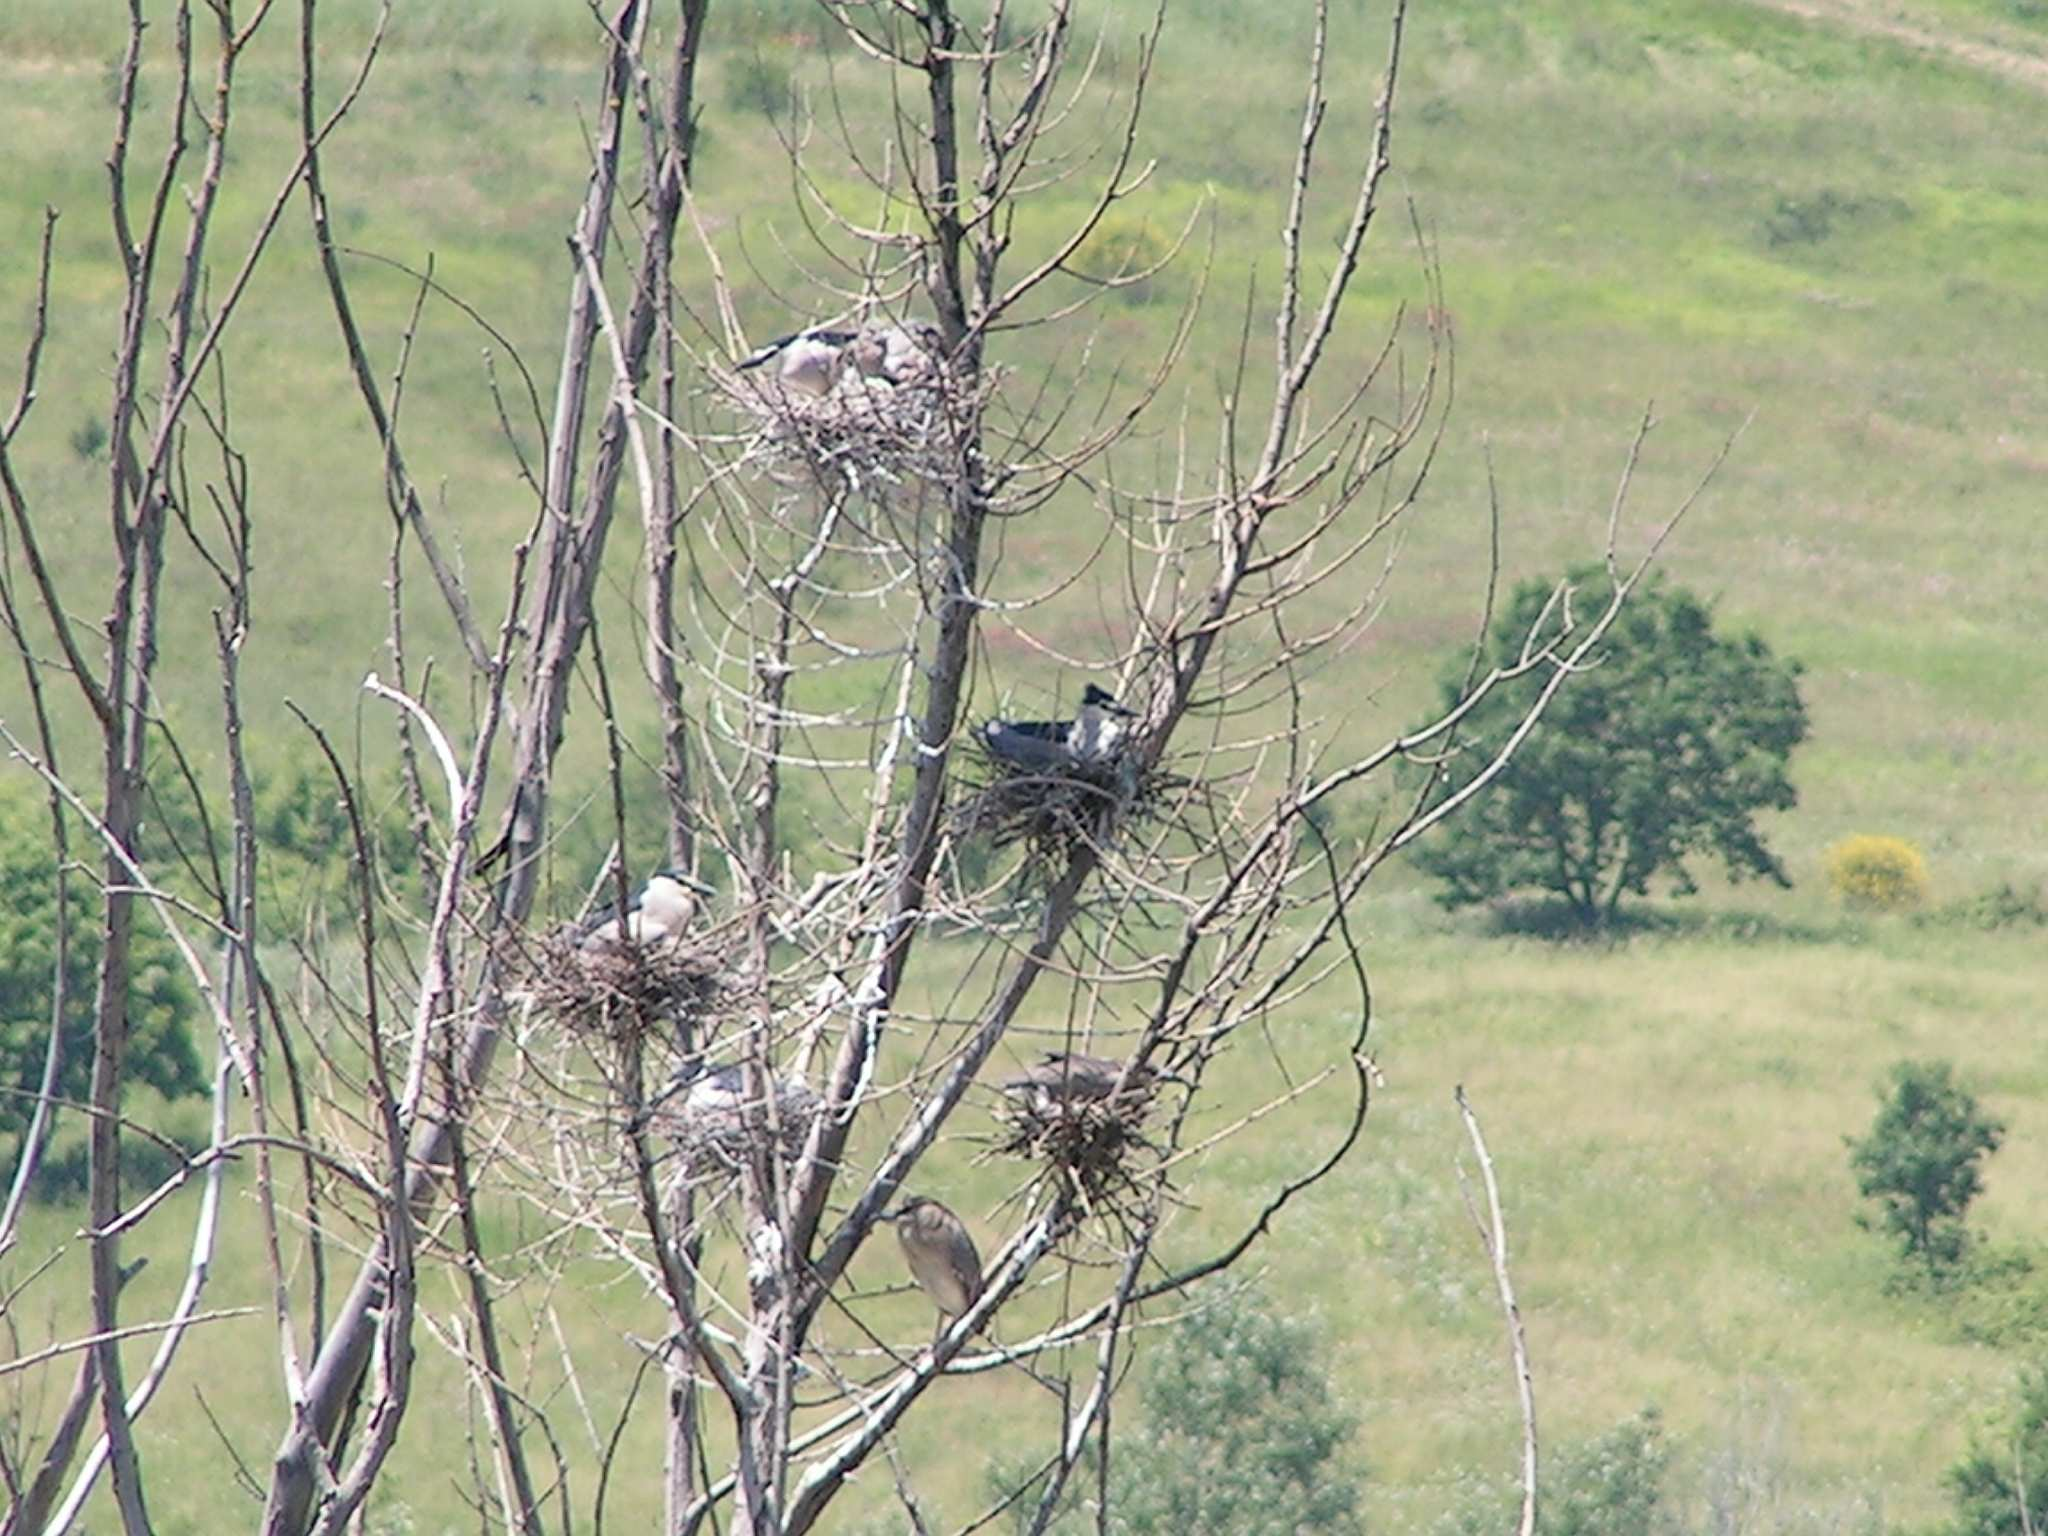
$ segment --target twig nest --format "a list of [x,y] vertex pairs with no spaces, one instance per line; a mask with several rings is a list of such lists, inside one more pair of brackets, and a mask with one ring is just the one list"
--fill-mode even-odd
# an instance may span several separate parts
[[714,1011],[728,989],[717,951],[683,941],[589,943],[567,930],[544,937],[530,955],[531,974],[527,984],[536,1006],[574,1034],[613,1044],[644,1040],[655,1035],[672,1039],[680,1029]]
[[674,1145],[684,1176],[694,1178],[739,1172],[757,1147],[772,1146],[787,1161],[799,1155],[822,1103],[816,1093],[795,1078],[772,1079],[767,1092],[749,1097],[738,1067],[723,1067],[672,1082],[649,1109],[649,1126]]
[[745,436],[742,460],[781,480],[795,476],[848,481],[870,495],[912,481],[946,484],[957,478],[961,446],[974,440],[974,425],[997,386],[991,369],[967,378],[936,358],[900,382],[869,376],[848,365],[821,394],[788,386],[771,370],[743,373],[713,368],[712,384],[741,422]]
[[1005,1136],[994,1147],[997,1154],[1039,1162],[1065,1192],[1090,1211],[1116,1204],[1127,1191],[1135,1192],[1138,1181],[1133,1162],[1138,1154],[1157,1151],[1142,1131],[1152,1100],[1152,1092],[1129,1089],[1115,1098],[1085,1099],[1027,1095],[1013,1100],[998,1118]]
[[1124,821],[1156,812],[1169,794],[1186,785],[1186,779],[1156,770],[1141,772],[1133,760],[1117,754],[1091,759],[1070,755],[1043,768],[1025,767],[991,750],[985,737],[979,737],[978,773],[962,774],[968,790],[954,811],[956,835],[984,839],[996,849],[1022,844],[1033,859],[1057,865],[1084,846],[1107,847]]

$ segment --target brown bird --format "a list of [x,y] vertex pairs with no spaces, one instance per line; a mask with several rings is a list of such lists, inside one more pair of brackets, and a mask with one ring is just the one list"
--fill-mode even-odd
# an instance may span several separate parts
[[892,1223],[915,1282],[932,1299],[939,1314],[934,1341],[942,1334],[948,1320],[964,1315],[977,1302],[982,1290],[981,1261],[975,1245],[963,1222],[944,1205],[927,1197],[913,1196],[892,1211],[884,1211],[881,1218]]
[[1043,1115],[1062,1105],[1099,1102],[1110,1098],[1122,1077],[1126,1093],[1142,1098],[1158,1080],[1185,1081],[1145,1063],[1131,1066],[1125,1079],[1125,1062],[1080,1053],[1048,1051],[1040,1064],[1000,1084],[1002,1092],[1024,1098],[1034,1112]]

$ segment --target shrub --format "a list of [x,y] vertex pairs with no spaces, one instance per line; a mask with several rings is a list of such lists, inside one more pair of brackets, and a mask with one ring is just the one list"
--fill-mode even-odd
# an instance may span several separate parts
[[[0,1135],[22,1130],[32,1116],[50,1029],[52,992],[57,962],[56,862],[47,807],[41,794],[17,777],[0,788],[0,1090],[0,1129]],[[124,1065],[128,1084],[142,1082],[170,1100],[202,1093],[207,1083],[188,1024],[198,1005],[182,961],[146,913],[137,919],[126,987],[129,1036]],[[102,902],[88,875],[74,873],[65,890],[70,927],[66,954],[62,1069],[55,1088],[65,1098],[82,1101],[89,1093],[93,1043],[93,999],[101,945]],[[75,838],[70,851],[77,858],[83,845]]]
[[1830,888],[1848,906],[1877,911],[1894,911],[1923,904],[1928,893],[1929,881],[1924,857],[1914,845],[1900,838],[1875,835],[1856,835],[1836,844],[1826,852],[1826,870]]
[[[1900,1240],[1905,1258],[1923,1261],[1930,1275],[1952,1271],[1969,1244],[1963,1217],[1982,1185],[1979,1163],[2003,1140],[2004,1126],[1983,1114],[1975,1098],[1954,1082],[1949,1062],[1900,1062],[1889,1073],[1890,1088],[1866,1137],[1847,1140],[1860,1192],[1880,1205],[1876,1223]],[[1871,1217],[1858,1216],[1859,1224],[1873,1226]]]
[[[1113,1438],[1108,1529],[1122,1536],[1289,1536],[1310,1531],[1338,1536],[1362,1531],[1360,1476],[1340,1458],[1356,1422],[1333,1401],[1318,1364],[1320,1334],[1304,1324],[1277,1317],[1239,1293],[1178,1325],[1145,1366],[1142,1429]],[[1095,1531],[1093,1467],[1069,1479],[1054,1533]],[[1017,1468],[1036,1469],[1043,1456],[999,1460],[990,1469],[991,1484],[1005,1494],[1018,1486]],[[1039,1490],[1032,1486],[1010,1508],[1015,1530],[1029,1529]]]
[[2040,888],[2023,889],[2007,881],[1974,895],[1947,903],[1922,916],[1921,921],[1931,924],[1969,927],[1989,931],[2016,928],[2048,926],[2048,905]]
[[1938,1530],[1938,1536],[2017,1536],[2040,1527],[2040,1511],[2048,1510],[2048,1369],[2038,1366],[2021,1371],[2016,1397],[1995,1432],[1974,1434],[1968,1454],[1949,1468],[1945,1478],[1955,1510],[1953,1521]]

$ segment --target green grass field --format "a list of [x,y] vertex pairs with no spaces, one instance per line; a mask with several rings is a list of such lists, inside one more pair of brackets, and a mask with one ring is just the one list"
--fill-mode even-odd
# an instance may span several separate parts
[[[1634,549],[1740,424],[1754,419],[1666,564],[1805,667],[1813,738],[1793,763],[1802,803],[1769,829],[1799,888],[1707,887],[1692,920],[1602,946],[1560,945],[1437,914],[1416,876],[1394,868],[1364,908],[1384,1087],[1352,1160],[1290,1212],[1258,1260],[1270,1297],[1327,1328],[1338,1395],[1359,1415],[1373,1529],[1417,1535],[1516,1464],[1515,1402],[1489,1270],[1460,1203],[1455,1083],[1472,1093],[1499,1161],[1547,1446],[1597,1433],[1655,1402],[1680,1452],[1671,1488],[1699,1516],[1743,1467],[1763,1478],[1745,1532],[1855,1531],[1923,1525],[1944,1510],[1940,1475],[2029,1355],[2024,1306],[1890,1293],[1885,1249],[1858,1227],[1842,1138],[1867,1126],[1883,1069],[1903,1057],[1947,1057],[2009,1129],[1975,1219],[1999,1251],[2035,1251],[2048,1235],[2047,1067],[2032,1039],[2048,969],[2041,933],[1844,917],[1823,890],[1821,852],[1856,831],[1906,836],[1926,850],[1939,903],[2048,880],[2048,692],[2038,662],[2048,338],[2042,292],[2048,95],[1965,59],[1734,0],[1534,0],[1509,12],[1477,0],[1425,0],[1411,18],[1393,158],[1441,273],[1459,380],[1448,436],[1385,611],[1367,641],[1309,683],[1319,736],[1358,746],[1402,728],[1431,697],[1441,654],[1471,636],[1486,538],[1486,445],[1503,493],[1509,577],[1551,572],[1596,547],[1632,429],[1650,400],[1660,416],[1623,538]],[[347,244],[434,275],[491,319],[548,390],[595,75],[586,13],[570,0],[483,0],[475,6],[407,9],[327,172]],[[285,739],[287,697],[350,736],[362,674],[383,663],[382,573],[391,534],[372,441],[323,303],[306,302],[313,252],[296,203],[229,348],[239,441],[251,460],[265,586],[245,676],[261,752]],[[0,378],[25,337],[40,208],[61,210],[52,341],[37,409],[16,450],[28,494],[51,511],[61,584],[77,613],[102,613],[105,453],[94,453],[118,293],[101,170],[117,17],[64,0],[15,0],[0,26]],[[1239,0],[1195,0],[1170,24],[1142,151],[1160,161],[1148,194],[1120,211],[1122,238],[1167,238],[1199,210],[1197,250],[1215,237],[1206,307],[1144,451],[1167,448],[1183,403],[1203,439],[1251,285],[1271,280],[1304,23]],[[808,12],[789,0],[715,12],[699,198],[748,253],[737,296],[756,335],[802,319],[790,179],[756,103],[838,78],[853,112],[874,109],[850,60],[825,56]],[[508,548],[532,514],[500,443],[478,331],[449,307],[428,305],[407,390],[408,451],[495,624]],[[162,1533],[219,1531],[225,1477],[194,1386],[261,1479],[282,1394],[263,1312],[199,1334],[142,1441]],[[1211,1155],[1172,1246],[1194,1253],[1245,1219],[1271,1180],[1335,1131],[1336,1095],[1314,1094]],[[470,1530],[450,1475],[468,1455],[456,1373],[426,1344],[420,1402],[372,1531]],[[911,1464],[958,1463],[935,1482],[942,1516],[964,1521],[980,1488],[973,1456],[1045,1402],[1017,1383],[943,1382],[944,1407],[903,1438]],[[247,64],[241,193],[224,209],[220,252],[237,251],[296,144],[284,30]],[[602,1427],[631,1376],[625,1292],[587,1269],[555,1303],[563,1330],[603,1370],[579,1385]],[[1403,208],[1388,207],[1342,362],[1362,366],[1400,306],[1429,302]],[[170,577],[184,611],[165,640],[164,712],[196,728],[215,706],[204,578],[186,561]],[[2020,0],[1919,0],[1883,15],[2027,57],[2048,54],[2048,11]],[[1166,335],[1193,283],[1192,261],[1094,314],[1093,371]],[[1365,124],[1384,46],[1381,8],[1346,3],[1333,145]],[[1021,591],[1074,562],[1090,535],[1057,509],[1006,535],[1002,574]],[[265,1305],[250,1193],[238,1174],[212,1304]],[[381,369],[393,366],[414,283],[365,258],[351,268]],[[15,1314],[24,1347],[80,1330],[82,1247]],[[132,1316],[166,1305],[182,1268],[184,1196],[146,1230]],[[644,1527],[659,1505],[652,1432],[629,1444],[607,1519]],[[1349,1032],[1343,998],[1272,1021],[1281,1049],[1305,1060]],[[990,1238],[1003,1185],[960,1144],[938,1156]],[[77,1212],[42,1211],[0,1270],[0,1292],[78,1225]],[[1075,386],[1077,350],[1024,331],[1004,360]],[[338,87],[368,7],[337,5],[322,68]],[[1142,6],[1100,6],[1109,74],[1126,65]],[[1043,616],[1056,639],[1098,643],[1093,591]],[[1081,199],[1056,192],[1018,235],[1020,262]],[[423,593],[410,599],[419,646],[454,654]],[[996,690],[1031,662],[992,641]],[[1213,1122],[1250,1107],[1271,1084],[1245,1080]],[[879,1472],[841,1521],[885,1508]],[[891,1282],[889,1254],[864,1257],[858,1282]],[[21,713],[14,672],[0,679],[0,718]],[[550,1406],[580,1426],[566,1383]],[[523,1317],[539,1354],[553,1325]]]

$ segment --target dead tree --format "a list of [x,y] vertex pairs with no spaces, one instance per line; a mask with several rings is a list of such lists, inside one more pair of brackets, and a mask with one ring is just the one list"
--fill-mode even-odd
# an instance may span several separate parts
[[[1310,745],[1302,677],[1367,627],[1440,440],[1448,337],[1360,311],[1352,292],[1390,168],[1404,13],[1395,6],[1366,141],[1325,144],[1335,60],[1361,47],[1313,17],[1299,129],[1271,215],[1282,255],[1271,298],[1245,330],[1213,454],[1188,445],[1140,484],[1116,456],[1171,388],[1203,285],[1159,356],[1107,383],[1023,369],[1006,351],[1024,327],[1095,327],[1102,299],[1159,267],[1092,268],[1093,244],[1148,179],[1136,152],[1165,8],[1118,67],[1077,31],[1072,0],[961,16],[950,0],[826,1],[819,16],[881,114],[802,115],[785,130],[814,279],[798,314],[744,314],[732,273],[748,253],[691,201],[706,0],[622,0],[600,16],[586,188],[563,252],[563,343],[551,387],[490,388],[532,510],[495,621],[482,611],[413,472],[401,408],[413,330],[388,381],[358,317],[359,262],[336,241],[325,150],[374,76],[381,34],[330,101],[311,0],[299,12],[300,151],[227,284],[205,284],[239,62],[273,10],[179,6],[167,57],[178,94],[139,227],[126,188],[146,30],[137,4],[117,97],[112,206],[128,279],[113,372],[108,619],[97,637],[70,618],[9,451],[31,417],[53,255],[47,228],[23,389],[0,443],[10,531],[4,616],[38,706],[39,738],[9,742],[43,771],[64,828],[98,840],[104,904],[92,1102],[92,1327],[68,1407],[15,1497],[8,1534],[70,1530],[104,1467],[128,1536],[150,1529],[135,1421],[199,1319],[223,1168],[250,1158],[287,1406],[260,1489],[264,1536],[351,1531],[403,1447],[425,1337],[459,1360],[477,1419],[474,1497],[483,1525],[537,1535],[598,1519],[618,1469],[554,1422],[499,1317],[507,1284],[538,1292],[593,1261],[640,1286],[665,1441],[664,1530],[804,1533],[878,1454],[914,1527],[927,1522],[897,1431],[941,1377],[1021,1368],[1048,1391],[1041,1530],[1085,1454],[1113,1455],[1110,1413],[1137,1322],[1243,1258],[1360,1139],[1372,1084],[1367,973],[1350,914],[1383,861],[1488,781],[1613,619],[1641,565],[1570,655],[1533,645],[1429,729],[1350,757]],[[420,871],[410,886],[380,876],[376,813],[329,728],[308,719],[348,825],[349,897],[280,985],[257,915],[266,876],[240,690],[262,542],[218,346],[267,242],[302,195],[338,348],[375,438],[390,524],[388,670],[364,684],[402,766]],[[138,897],[181,942],[219,1043],[212,1144],[178,1176],[209,1180],[187,1290],[147,1381],[130,1392],[120,1366],[120,1237],[163,1202],[122,1188],[118,1159],[125,957]],[[217,640],[219,783],[187,774],[224,853],[197,872],[151,868],[136,832],[155,742],[183,760],[154,688],[166,559],[207,572]],[[1011,1193],[979,1226],[987,1263],[953,1230],[932,1343],[893,1338],[891,1303],[856,1289],[851,1267],[906,1195],[930,1195],[975,1128]],[[1210,1146],[1332,1078],[1350,1097],[1342,1128],[1211,1254],[1167,1259],[1158,1242]],[[1322,813],[1400,763],[1447,751],[1474,700],[1523,671],[1548,683],[1491,771],[1442,806],[1419,794],[1339,859]],[[570,788],[607,808],[615,857],[575,876],[592,903],[627,903],[657,858],[712,892],[679,928],[610,942],[540,910]],[[1351,988],[1354,1037],[1263,1110],[1217,1125],[1215,1081],[1269,1017],[1323,985]],[[1071,711],[1090,682],[1131,711],[1097,735],[1046,722],[1026,764],[982,728],[1019,682],[984,666],[992,635],[1069,669],[1052,700]],[[996,559],[1003,533],[1033,518],[1097,529],[1086,566],[1042,592],[1015,589]],[[63,770],[42,700],[53,646],[98,735],[95,791]],[[408,642],[416,581],[458,641],[460,679],[433,675]],[[564,725],[578,707],[609,746],[602,784],[565,786]],[[1079,591],[1115,617],[1088,654],[1063,654],[1056,620]],[[1086,187],[1077,218],[1025,244],[1018,219],[1050,185]],[[637,504],[639,580],[623,592],[604,580],[622,494]],[[517,1254],[492,1251],[485,1215],[538,1211],[546,1239]],[[422,1310],[422,1265],[462,1277],[454,1311]],[[865,176],[882,214],[865,223],[824,191]],[[488,320],[420,272],[414,300]],[[782,328],[817,331],[781,360],[749,347]],[[1343,224],[1333,251],[1306,249],[1333,196]],[[660,786],[656,811],[626,792],[641,767]]]

